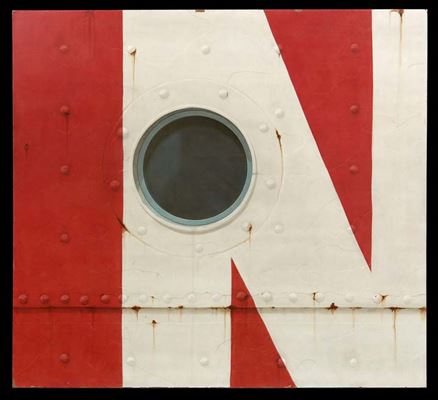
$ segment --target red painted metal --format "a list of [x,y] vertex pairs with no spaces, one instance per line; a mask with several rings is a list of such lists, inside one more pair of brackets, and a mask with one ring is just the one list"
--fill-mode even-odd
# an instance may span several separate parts
[[372,61],[372,23],[370,10],[332,10],[328,11],[306,10],[267,10],[265,13],[317,144],[363,255],[371,269],[372,206],[371,189],[372,165],[372,104],[373,90]]
[[[122,386],[121,339],[121,313],[118,298],[121,292],[121,227],[115,215],[123,214],[122,190],[112,191],[108,179],[102,172],[103,148],[112,135],[122,113],[122,13],[118,11],[96,11],[22,12],[13,13],[14,165],[14,294],[13,373],[16,386],[85,386]],[[105,156],[115,168],[111,180],[122,182],[123,151],[121,140],[119,145],[111,146]]]
[[265,325],[259,313],[248,289],[239,273],[233,260],[231,260],[232,276],[231,334],[231,368],[230,387],[296,387],[282,359],[279,354]]

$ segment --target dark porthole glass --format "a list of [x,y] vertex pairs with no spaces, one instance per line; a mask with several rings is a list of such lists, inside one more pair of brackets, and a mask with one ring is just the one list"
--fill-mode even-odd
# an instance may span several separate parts
[[235,125],[217,113],[202,109],[184,109],[164,116],[148,129],[138,145],[134,163],[136,183],[144,201],[157,213],[168,220],[185,225],[203,225],[218,221],[231,213],[242,201],[249,187],[252,174],[252,163],[250,151],[244,137]]

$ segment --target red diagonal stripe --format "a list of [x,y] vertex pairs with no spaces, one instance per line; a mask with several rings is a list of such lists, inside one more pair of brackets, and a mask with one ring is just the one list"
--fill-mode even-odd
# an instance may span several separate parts
[[372,64],[372,23],[370,10],[333,10],[327,11],[305,10],[265,11],[272,31],[323,159],[327,168],[360,248],[371,270],[372,201],[371,194],[372,154],[372,105],[373,87]]
[[232,276],[231,332],[231,368],[230,387],[296,387],[276,348],[270,335],[243,280],[238,271],[233,260],[231,260]]

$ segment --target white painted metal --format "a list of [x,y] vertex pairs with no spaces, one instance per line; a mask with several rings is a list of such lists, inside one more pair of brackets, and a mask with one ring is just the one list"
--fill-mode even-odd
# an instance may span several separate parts
[[[404,11],[402,29],[399,15],[386,10],[373,11],[374,109],[373,156],[373,273],[368,270],[312,135],[263,11],[207,11],[201,14],[190,11],[124,11],[124,124],[126,131],[124,142],[124,222],[129,231],[123,235],[123,290],[127,306],[148,307],[137,314],[128,308],[123,314],[124,386],[227,386],[229,382],[229,313],[207,309],[230,305],[230,257],[234,259],[258,306],[263,309],[262,316],[298,386],[422,386],[425,380],[425,322],[418,310],[397,312],[397,360],[393,358],[395,342],[391,310],[372,310],[391,306],[416,308],[425,306],[425,181],[426,17],[424,11]],[[242,207],[213,228],[182,228],[160,220],[142,204],[133,182],[132,159],[136,144],[148,126],[167,112],[187,106],[200,106],[222,114],[238,126],[252,148],[256,170],[251,195]],[[367,310],[311,310],[328,306],[333,302],[340,307],[371,307]],[[189,309],[169,311],[160,308],[181,306]],[[149,343],[155,329],[156,348]],[[149,322],[153,319],[158,322],[153,331]],[[275,130],[281,135],[281,151]],[[401,65],[399,61],[400,41],[402,46]]]

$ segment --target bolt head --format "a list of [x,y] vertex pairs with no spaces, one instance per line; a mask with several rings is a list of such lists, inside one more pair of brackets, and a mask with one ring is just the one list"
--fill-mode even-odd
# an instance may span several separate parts
[[139,302],[143,304],[147,303],[148,301],[148,296],[145,294],[143,294],[139,296]]
[[241,291],[239,291],[236,295],[237,300],[242,301],[246,300],[248,296],[249,295],[245,292]]
[[268,292],[264,292],[262,295],[263,300],[266,302],[270,302],[272,299],[272,294]]
[[270,178],[268,179],[267,179],[265,183],[267,187],[267,188],[272,189],[276,187],[276,183],[274,179]]
[[357,174],[359,171],[359,167],[356,165],[354,164],[350,166],[349,169],[351,174]]
[[284,368],[285,366],[285,360],[281,357],[280,356],[277,360],[277,362],[276,362],[278,367],[280,368]]
[[70,296],[66,294],[64,294],[60,296],[60,302],[64,304],[68,304],[70,301]]
[[277,108],[274,113],[275,113],[276,117],[278,118],[282,118],[284,115],[284,110],[280,108]]
[[207,366],[209,365],[209,361],[207,357],[202,357],[199,362],[201,362],[199,363],[203,366]]
[[345,300],[349,303],[350,303],[354,300],[354,296],[351,294],[349,293],[345,295]]
[[21,294],[18,296],[18,300],[20,304],[27,304],[28,300],[28,296],[25,294]]
[[118,298],[119,303],[121,304],[125,304],[127,300],[128,297],[125,295],[119,295]]
[[117,180],[112,180],[110,183],[110,187],[112,191],[118,191],[120,187],[120,182]]
[[136,363],[136,361],[134,357],[128,357],[126,360],[127,364],[131,366],[134,366]]
[[101,295],[100,299],[102,303],[107,304],[110,302],[110,295],[106,294],[102,294],[104,295]]
[[382,302],[383,298],[380,294],[375,294],[372,299],[374,300],[372,301],[376,304],[380,304]]
[[63,53],[65,54],[66,53],[69,51],[69,46],[66,44],[62,44],[61,46],[60,44],[59,50]]
[[350,363],[351,367],[356,367],[358,364],[358,360],[356,358],[352,358],[351,360],[350,358]]
[[359,51],[359,45],[356,43],[352,43],[350,46],[350,48],[351,52],[356,53],[360,52]]
[[66,105],[62,105],[60,109],[60,113],[64,115],[69,115],[70,113],[70,108]]
[[86,295],[82,295],[79,300],[80,302],[80,304],[85,305],[87,305],[89,302],[89,297]]
[[48,295],[46,294],[44,294],[40,296],[40,303],[43,304],[48,304],[50,300]]
[[282,233],[284,230],[284,228],[282,224],[279,224],[275,225],[274,229],[275,233]]
[[126,138],[128,136],[129,130],[127,128],[123,127],[122,127],[117,130],[117,136],[124,138]]
[[169,91],[166,89],[164,88],[159,91],[159,96],[163,99],[167,98],[169,95]]
[[70,171],[70,169],[68,165],[62,165],[60,168],[60,173],[63,175],[68,175]]
[[315,301],[319,303],[323,301],[325,297],[322,293],[318,292],[316,293],[315,293],[314,297]]
[[219,92],[219,97],[223,99],[226,99],[228,96],[228,91],[225,89],[220,89]]
[[221,295],[217,293],[214,293],[212,296],[212,298],[214,302],[218,302],[221,298]]
[[192,293],[187,296],[189,302],[194,303],[196,300],[196,295]]
[[204,248],[203,247],[201,244],[197,244],[195,247],[195,251],[198,253],[202,253]]
[[209,54],[211,49],[210,50],[210,46],[208,45],[203,45],[201,48],[202,53],[205,55]]
[[127,52],[132,55],[134,55],[135,54],[137,50],[136,47],[132,46],[130,46],[127,48]]
[[68,233],[62,233],[60,236],[60,241],[63,243],[68,243],[70,241],[70,237],[69,237]]
[[263,123],[259,125],[259,130],[264,133],[268,131],[269,129],[268,125],[264,123]]
[[63,354],[60,354],[59,359],[62,363],[68,363],[70,361],[70,357],[69,354],[65,353],[61,353]]
[[403,298],[404,303],[408,305],[409,304],[412,302],[412,297],[409,295],[405,295]]
[[289,297],[289,300],[293,303],[295,303],[298,299],[298,297],[296,293],[290,293],[288,297]]
[[251,226],[252,225],[248,222],[246,221],[241,224],[241,228],[244,232],[248,232]]
[[143,226],[139,226],[137,229],[137,233],[141,236],[145,235],[147,232],[147,228]]
[[359,106],[355,104],[354,104],[350,106],[350,112],[353,114],[357,114],[359,111]]

